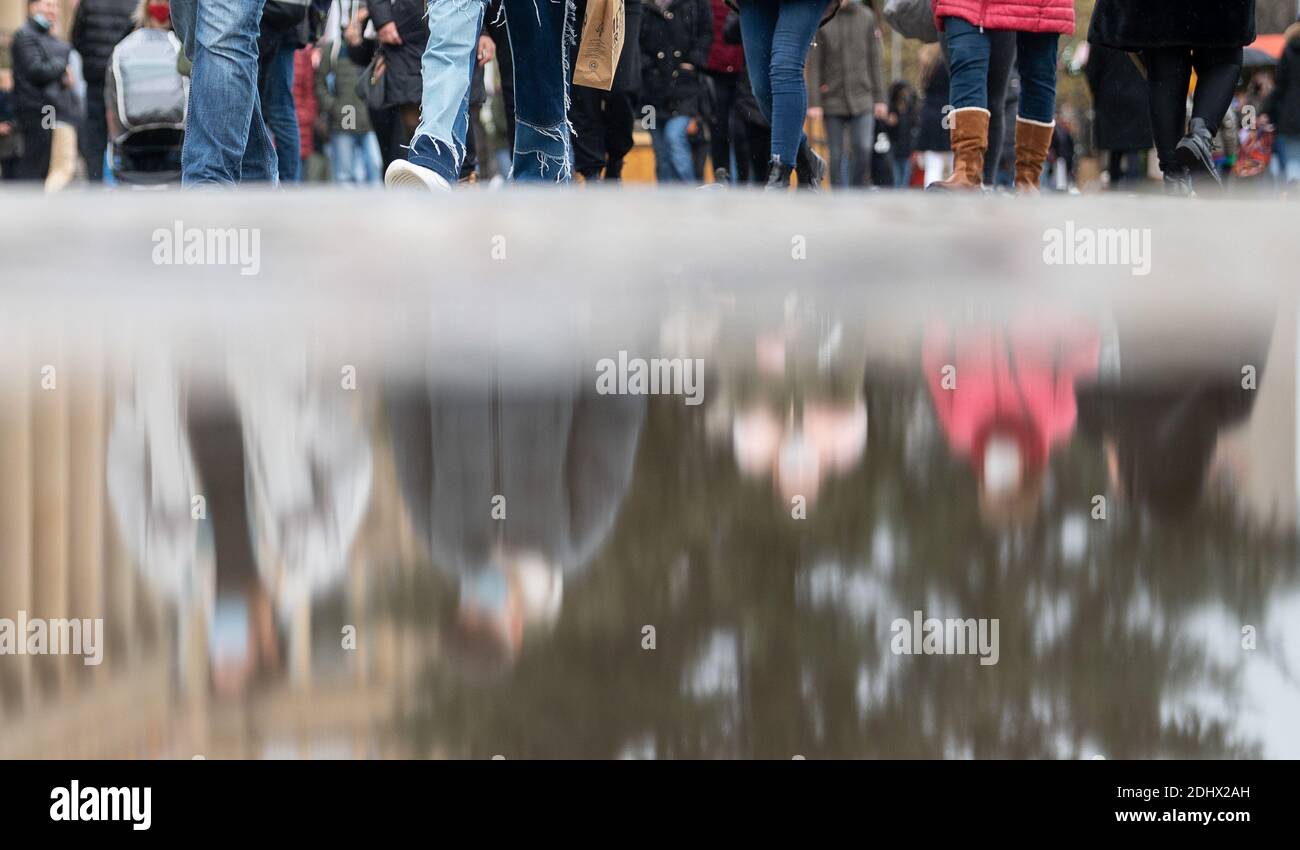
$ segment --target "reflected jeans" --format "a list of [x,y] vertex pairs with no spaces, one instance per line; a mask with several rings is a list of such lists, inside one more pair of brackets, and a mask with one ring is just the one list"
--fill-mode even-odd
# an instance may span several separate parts
[[257,40],[263,0],[172,0],[171,13],[175,29],[192,63],[191,82],[182,157],[182,185],[232,185],[242,181],[278,182],[277,156],[263,120],[261,99],[258,90],[258,59]]

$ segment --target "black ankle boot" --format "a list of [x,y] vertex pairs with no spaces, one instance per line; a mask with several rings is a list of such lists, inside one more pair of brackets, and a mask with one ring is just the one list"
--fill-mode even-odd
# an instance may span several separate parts
[[1214,136],[1204,119],[1192,118],[1188,134],[1180,141],[1175,150],[1175,155],[1180,165],[1190,172],[1207,172],[1221,186],[1221,180],[1214,162],[1213,152]]
[[792,172],[794,171],[793,167],[781,163],[778,157],[773,157],[770,164],[768,179],[764,191],[784,191],[788,189]]
[[819,192],[826,169],[825,161],[810,147],[805,137],[801,142],[797,151],[795,173],[798,179],[798,189]]
[[1168,196],[1187,197],[1191,195],[1191,181],[1185,170],[1176,169],[1164,173],[1163,180],[1164,194]]

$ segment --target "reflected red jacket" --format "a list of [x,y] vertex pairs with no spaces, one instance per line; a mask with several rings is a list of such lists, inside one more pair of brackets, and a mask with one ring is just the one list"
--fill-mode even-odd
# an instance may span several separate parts
[[987,30],[1007,30],[1021,32],[1073,34],[1075,24],[1074,0],[934,0],[934,13],[938,29],[943,30],[943,17],[956,17]]

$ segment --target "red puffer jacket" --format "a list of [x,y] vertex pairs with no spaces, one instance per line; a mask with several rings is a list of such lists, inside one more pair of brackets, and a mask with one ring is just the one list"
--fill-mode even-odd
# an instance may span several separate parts
[[1021,32],[1073,34],[1075,17],[1073,0],[934,0],[934,12],[938,28],[943,30],[943,17],[956,17],[987,30],[1007,30]]

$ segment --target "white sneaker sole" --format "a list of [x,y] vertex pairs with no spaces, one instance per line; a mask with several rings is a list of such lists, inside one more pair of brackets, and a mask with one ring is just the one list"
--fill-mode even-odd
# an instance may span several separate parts
[[427,192],[446,193],[451,191],[450,185],[446,179],[430,169],[413,164],[406,160],[394,160],[385,172],[385,187],[392,189],[420,189]]

